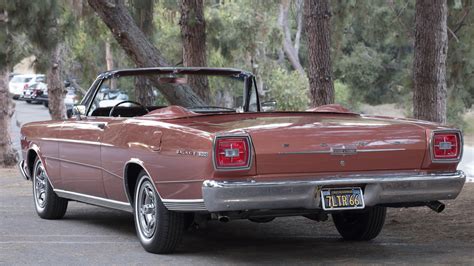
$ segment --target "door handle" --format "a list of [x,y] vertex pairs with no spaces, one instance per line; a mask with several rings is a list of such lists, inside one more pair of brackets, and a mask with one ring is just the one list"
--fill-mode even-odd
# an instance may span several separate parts
[[101,128],[99,129],[104,129],[105,128],[107,124],[105,123],[97,123],[97,125],[96,123],[97,127]]

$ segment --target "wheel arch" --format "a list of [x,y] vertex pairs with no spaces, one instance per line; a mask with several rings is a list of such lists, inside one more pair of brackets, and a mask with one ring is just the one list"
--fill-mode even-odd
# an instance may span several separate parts
[[139,175],[142,170],[146,172],[148,176],[152,181],[151,182],[155,189],[160,199],[163,200],[154,182],[153,183],[153,178],[150,173],[146,168],[141,160],[134,158],[125,163],[123,177],[124,181],[124,187],[126,195],[132,207],[134,206],[134,195]]
[[40,151],[38,146],[34,144],[29,149],[26,154],[26,163],[29,173],[29,174],[32,178],[34,169],[34,163],[37,158],[39,158],[43,164],[44,165],[43,159],[40,156]]

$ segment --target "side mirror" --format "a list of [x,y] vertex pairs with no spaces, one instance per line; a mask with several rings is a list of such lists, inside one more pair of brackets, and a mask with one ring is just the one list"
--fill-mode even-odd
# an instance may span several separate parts
[[275,111],[277,106],[277,102],[275,101],[267,101],[262,103],[261,104],[261,108],[263,112],[268,112]]
[[84,105],[75,105],[72,110],[73,116],[75,116],[77,120],[81,120],[81,115],[85,115],[86,110],[86,106]]

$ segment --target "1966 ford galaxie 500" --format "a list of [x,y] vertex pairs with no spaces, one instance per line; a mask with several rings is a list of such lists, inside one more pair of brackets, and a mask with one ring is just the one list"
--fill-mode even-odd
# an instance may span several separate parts
[[[33,181],[34,206],[39,216],[46,219],[56,219],[64,217],[69,200],[133,212],[138,239],[147,251],[157,253],[171,253],[179,242],[185,227],[193,223],[209,220],[229,221],[235,219],[248,219],[254,222],[267,222],[281,216],[303,216],[315,220],[326,220],[330,214],[341,237],[351,240],[371,240],[379,234],[383,226],[387,207],[427,206],[439,213],[445,207],[439,200],[455,199],[465,183],[465,174],[455,169],[462,156],[462,135],[459,130],[423,121],[370,116],[353,113],[337,105],[327,105],[301,112],[262,112],[262,106],[269,106],[259,102],[255,79],[251,73],[235,69],[211,68],[147,68],[110,71],[99,75],[75,111],[75,116],[69,120],[28,123],[21,129],[21,142],[24,161],[19,164],[25,178]],[[103,93],[123,96],[114,98]]]

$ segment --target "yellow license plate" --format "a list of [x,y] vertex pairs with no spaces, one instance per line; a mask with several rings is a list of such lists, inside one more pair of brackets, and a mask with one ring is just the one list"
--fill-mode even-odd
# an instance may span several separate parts
[[365,206],[364,202],[362,189],[359,187],[350,187],[348,188],[323,188],[321,191],[321,198],[322,206],[324,210],[333,210],[356,209],[363,209]]

